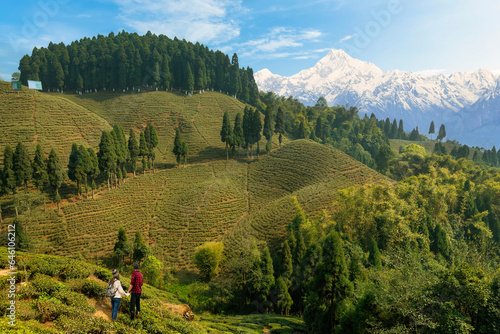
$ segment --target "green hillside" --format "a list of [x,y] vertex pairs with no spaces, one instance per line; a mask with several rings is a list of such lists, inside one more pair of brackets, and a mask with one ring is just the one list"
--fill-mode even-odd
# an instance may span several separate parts
[[[97,147],[102,131],[111,129],[110,124],[98,115],[67,99],[62,94],[54,95],[45,94],[29,90],[25,86],[19,93],[11,90],[11,84],[6,82],[0,82],[0,131],[2,135],[0,139],[0,149],[2,153],[7,143],[14,149],[19,141],[23,142],[27,148],[29,153],[33,155],[37,143],[40,143],[47,154],[51,148],[55,149],[62,161],[66,166],[72,146],[73,141],[80,145],[91,147]],[[3,159],[3,153],[0,159]]]
[[[126,314],[131,297],[123,297],[120,305],[117,322],[111,323],[111,307],[109,298],[104,297],[107,282],[111,279],[111,270],[80,261],[60,257],[17,252],[18,265],[26,270],[16,276],[16,295],[17,295],[15,327],[17,333],[180,333],[193,334],[231,332],[240,331],[251,334],[260,333],[266,328],[286,328],[304,329],[303,321],[295,317],[288,317],[276,315],[260,315],[240,317],[223,316],[219,317],[206,314],[199,314],[194,310],[194,319],[188,322],[181,316],[189,309],[175,294],[144,284],[141,299],[141,318],[131,321]],[[8,290],[10,276],[6,261],[8,255],[4,247],[0,253],[1,258],[0,269],[0,288]],[[11,305],[6,293],[0,296],[0,310],[4,315],[0,323],[0,331],[4,333],[11,332],[12,328],[8,323],[11,319],[5,316],[5,310]],[[120,278],[125,290],[130,283],[129,275],[121,273]]]
[[249,214],[245,216],[238,228],[226,235],[225,242],[235,247],[242,235],[252,235],[262,240],[281,242],[286,233],[286,227],[292,220],[295,215],[295,197],[303,209],[313,217],[325,209],[330,215],[334,209],[338,190],[358,184],[376,183],[389,180],[383,176],[340,151],[308,140],[297,140],[286,145],[258,161],[249,165],[248,178]]
[[[192,165],[185,168],[172,168],[130,179],[119,187],[103,194],[94,200],[88,199],[63,206],[59,214],[54,214],[53,209],[40,213],[40,218],[28,222],[28,233],[39,251],[72,256],[79,254],[90,257],[97,255],[106,256],[111,254],[119,227],[123,226],[130,237],[139,230],[159,259],[177,268],[191,268],[191,255],[195,248],[205,242],[226,238],[229,248],[236,247],[234,240],[239,231],[247,231],[263,240],[280,240],[294,215],[294,203],[291,196],[295,196],[308,213],[315,214],[324,209],[330,210],[339,190],[353,185],[378,182],[383,179],[379,174],[339,151],[307,140],[299,140],[288,144],[270,154],[249,162],[233,160],[220,160]],[[227,233],[236,226],[236,233]]]
[[117,124],[123,127],[127,135],[132,127],[136,131],[143,131],[147,124],[153,124],[158,132],[159,140],[157,158],[158,162],[175,163],[175,157],[172,152],[175,128],[180,125],[181,133],[189,148],[189,161],[219,157],[225,154],[222,150],[224,146],[220,138],[220,130],[224,113],[228,111],[232,123],[238,111],[242,113],[245,105],[237,100],[226,95],[213,92],[207,92],[190,96],[178,93],[153,91],[155,92],[126,94],[116,93],[98,93],[82,95],[67,95],[67,99],[88,109],[106,120],[111,124]]

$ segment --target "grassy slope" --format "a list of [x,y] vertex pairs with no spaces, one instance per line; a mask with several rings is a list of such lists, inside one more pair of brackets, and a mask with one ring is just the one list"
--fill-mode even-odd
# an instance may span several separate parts
[[106,120],[82,107],[66,99],[62,94],[52,95],[40,93],[23,87],[23,91],[18,93],[11,90],[10,83],[0,82],[0,133],[0,149],[1,155],[0,160],[3,160],[3,150],[8,143],[14,149],[18,142],[22,141],[26,146],[29,153],[33,155],[37,143],[41,144],[47,155],[51,148],[55,149],[64,165],[67,165],[72,143],[75,142],[79,145],[97,147],[99,142],[102,130],[111,130],[110,126]]
[[[109,129],[111,124],[120,124],[128,134],[130,128],[140,130],[148,123],[156,125],[160,140],[156,161],[166,167],[171,167],[175,159],[171,152],[175,126],[179,123],[190,148],[190,161],[198,162],[182,168],[169,168],[130,179],[117,189],[102,193],[94,200],[74,200],[72,204],[64,205],[59,213],[50,209],[27,221],[28,232],[37,251],[75,256],[79,253],[89,257],[109,254],[113,248],[119,226],[125,227],[131,240],[136,231],[140,231],[160,260],[180,268],[190,266],[190,258],[195,247],[207,241],[224,239],[232,246],[238,233],[227,233],[236,227],[235,231],[248,231],[264,240],[280,239],[294,214],[292,196],[296,196],[306,211],[312,216],[324,209],[331,210],[338,189],[347,187],[355,183],[377,182],[382,178],[375,172],[339,151],[305,140],[291,142],[260,158],[224,160],[224,147],[219,134],[223,114],[227,110],[233,120],[237,112],[242,112],[244,105],[235,99],[219,93],[208,92],[191,96],[167,92],[151,92],[139,94],[94,93],[81,96],[37,93],[36,102],[44,107],[36,107],[37,113],[44,115],[58,109],[59,117],[77,126],[88,128],[85,133],[92,133],[93,142],[87,144],[96,147],[102,129]],[[53,141],[51,134],[67,128],[45,117],[41,117],[34,123],[45,122],[36,127],[39,141],[50,142],[67,156],[72,141],[71,132],[57,135],[60,142]],[[19,98],[4,85],[0,98],[6,101],[1,112],[5,125],[15,121],[9,117],[14,109],[11,102],[16,101],[23,106],[20,110],[29,110],[31,94],[24,90]],[[23,132],[19,127],[10,130],[13,136]],[[99,120],[96,126],[91,120]]]
[[323,210],[332,213],[338,190],[346,188],[355,184],[374,183],[386,180],[383,176],[340,151],[308,140],[297,140],[286,145],[257,162],[250,164],[248,175],[249,205],[249,211],[237,227],[225,236],[225,243],[235,248],[239,239],[249,234],[261,240],[274,241],[281,241],[286,232],[286,227],[292,220],[295,215],[295,196],[301,206],[309,215],[314,216]]
[[118,228],[124,225],[131,239],[136,231],[140,231],[159,259],[178,268],[191,267],[191,256],[196,246],[208,241],[224,239],[229,248],[235,247],[240,232],[249,232],[262,240],[279,240],[285,232],[285,228],[294,216],[294,206],[292,196],[296,196],[299,202],[309,214],[313,215],[324,209],[331,211],[338,190],[356,184],[377,182],[383,179],[380,175],[341,152],[307,140],[299,140],[288,144],[270,154],[250,163],[234,160],[220,160],[190,165],[185,168],[172,168],[130,179],[119,187],[103,194],[94,200],[88,199],[64,206],[59,215],[49,209],[35,222],[29,223],[28,231],[40,251],[51,251],[63,255],[75,255],[80,253],[91,258],[96,253],[103,255],[112,252]]
[[[175,294],[144,284],[141,303],[141,318],[131,321],[126,314],[131,297],[122,298],[117,320],[114,324],[110,322],[111,311],[109,298],[103,297],[107,282],[111,277],[110,270],[84,262],[55,256],[19,253],[15,256],[19,267],[25,269],[17,275],[16,294],[16,332],[25,333],[156,333],[183,333],[187,334],[218,333],[242,333],[253,334],[262,333],[264,329],[295,329],[304,332],[304,323],[300,318],[274,315],[232,316],[213,316],[206,314],[201,315],[196,313],[193,322],[188,322],[169,310],[182,303]],[[0,332],[11,332],[6,315],[9,300],[6,292],[0,296]],[[10,276],[5,269],[0,269],[0,288],[8,290]],[[0,254],[0,267],[6,268],[8,259],[6,249],[1,249]],[[125,289],[130,283],[129,275],[121,275],[120,279]]]
[[[197,161],[225,156],[224,144],[220,141],[220,130],[224,113],[228,111],[232,124],[237,113],[243,111],[245,105],[237,100],[226,95],[208,91],[204,93],[191,96],[177,93],[156,91],[158,92],[124,94],[120,93],[98,93],[82,95],[68,95],[67,99],[87,108],[106,120],[112,125],[118,124],[124,128],[127,135],[132,127],[137,132],[141,131],[149,124],[154,124],[159,136],[159,145],[157,149],[157,162],[175,163],[175,157],[172,152],[176,126],[180,126],[182,138],[187,142],[189,149],[189,161]],[[277,137],[274,144],[277,145]]]

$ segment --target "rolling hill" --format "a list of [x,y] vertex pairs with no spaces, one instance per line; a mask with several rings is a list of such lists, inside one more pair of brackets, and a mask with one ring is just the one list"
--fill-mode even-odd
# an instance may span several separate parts
[[[4,100],[0,112],[7,136],[0,140],[0,147],[22,140],[32,154],[36,142],[42,142],[46,151],[53,147],[58,149],[66,166],[72,141],[97,149],[101,131],[110,129],[113,124],[120,124],[127,134],[131,128],[140,132],[148,123],[155,126],[159,136],[156,162],[160,168],[154,173],[132,177],[111,191],[101,191],[94,200],[74,198],[58,212],[50,208],[22,218],[37,252],[71,256],[82,255],[89,258],[108,255],[112,252],[119,227],[124,226],[130,239],[139,230],[156,256],[168,266],[191,269],[191,255],[196,247],[207,241],[224,240],[230,248],[235,246],[240,232],[249,233],[262,240],[280,241],[285,233],[285,228],[294,216],[295,197],[308,214],[315,215],[323,210],[332,211],[337,190],[356,184],[372,183],[384,180],[382,176],[341,152],[308,140],[289,141],[269,154],[251,158],[238,155],[226,162],[224,147],[219,134],[224,112],[229,112],[231,119],[246,106],[228,95],[210,92],[189,96],[173,92],[118,93],[104,92],[81,95],[73,95],[22,91],[19,96],[3,83],[0,98]],[[187,168],[173,167],[175,158],[171,151],[176,126],[180,127],[190,150]]]
[[295,214],[293,198],[297,198],[300,204],[309,214],[314,215],[325,209],[330,212],[334,209],[333,202],[337,195],[337,190],[356,184],[372,183],[384,180],[382,176],[341,152],[307,140],[292,142],[255,161],[218,160],[190,165],[185,168],[171,168],[129,179],[118,188],[104,193],[94,200],[87,199],[63,206],[58,215],[52,209],[40,213],[41,217],[28,223],[28,233],[38,251],[70,256],[80,254],[89,258],[99,255],[108,255],[112,252],[118,229],[123,226],[131,238],[138,230],[161,261],[177,268],[192,268],[191,257],[195,248],[207,241],[224,240],[229,250],[236,246],[240,232],[249,233],[259,239],[277,242],[281,240],[289,223]]
[[98,144],[103,130],[111,130],[110,124],[98,115],[75,103],[64,98],[62,94],[56,95],[45,94],[28,90],[25,86],[19,93],[11,90],[11,84],[6,82],[0,82],[0,131],[2,135],[0,139],[1,160],[3,160],[4,147],[8,144],[14,149],[19,141],[24,143],[30,154],[34,154],[36,144],[40,143],[47,154],[51,148],[55,149],[64,165],[67,164],[72,143],[76,141],[77,144],[95,148]]

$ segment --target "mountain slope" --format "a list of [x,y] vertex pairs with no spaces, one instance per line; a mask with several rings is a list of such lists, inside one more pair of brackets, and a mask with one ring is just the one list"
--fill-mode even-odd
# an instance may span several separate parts
[[23,142],[30,154],[34,154],[36,144],[40,143],[48,156],[51,147],[55,149],[63,165],[67,165],[72,143],[75,142],[79,145],[96,148],[98,144],[103,130],[110,130],[111,126],[105,119],[66,99],[62,94],[54,95],[39,93],[25,88],[18,93],[11,90],[11,84],[6,82],[0,82],[0,130],[2,134],[0,141],[1,158],[3,161],[3,150],[8,143],[14,150],[19,141]]
[[313,67],[302,71],[290,77],[283,77],[273,74],[267,69],[257,72],[254,77],[261,91],[273,91],[280,95],[288,96],[292,95],[307,105],[313,105],[320,96],[324,96],[330,105],[343,104],[355,105],[365,113],[373,113],[380,119],[391,118],[403,119],[407,131],[419,125],[423,134],[427,129],[432,119],[438,124],[448,125],[448,138],[461,139],[461,132],[452,128],[451,119],[464,108],[469,107],[497,86],[497,79],[490,71],[483,69],[470,73],[458,72],[448,76],[442,75],[425,76],[421,74],[396,70],[383,72],[373,64],[354,59],[341,50],[332,50]]
[[293,197],[297,198],[301,206],[313,216],[325,209],[330,212],[334,209],[333,202],[337,195],[337,190],[356,184],[380,182],[384,177],[339,151],[307,140],[299,140],[288,144],[270,154],[252,162],[232,160],[221,160],[191,165],[185,168],[172,168],[130,179],[118,188],[102,194],[94,200],[88,199],[64,206],[58,215],[52,210],[40,212],[37,221],[29,223],[28,232],[36,248],[42,252],[51,252],[62,255],[81,254],[87,257],[111,254],[116,241],[118,229],[123,226],[130,238],[139,230],[159,260],[179,268],[190,268],[192,255],[196,247],[205,242],[224,239],[229,253],[236,247],[236,238],[239,234],[230,230],[248,231],[259,239],[279,241],[295,213]]

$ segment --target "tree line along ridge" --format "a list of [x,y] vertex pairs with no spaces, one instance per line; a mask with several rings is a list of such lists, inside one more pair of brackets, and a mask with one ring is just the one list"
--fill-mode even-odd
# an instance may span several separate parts
[[28,80],[41,80],[45,90],[68,90],[77,92],[101,90],[121,90],[138,89],[142,87],[168,90],[175,89],[190,92],[197,90],[211,89],[227,93],[238,98],[244,102],[256,105],[258,98],[258,88],[255,82],[252,68],[239,68],[238,56],[235,52],[231,58],[220,51],[212,51],[202,44],[189,42],[175,38],[171,39],[163,35],[156,35],[149,32],[143,36],[123,31],[116,35],[112,32],[107,36],[100,35],[92,38],[83,38],[68,45],[49,43],[48,47],[34,48],[30,56],[26,54],[20,61],[19,66],[21,83],[26,84]]

